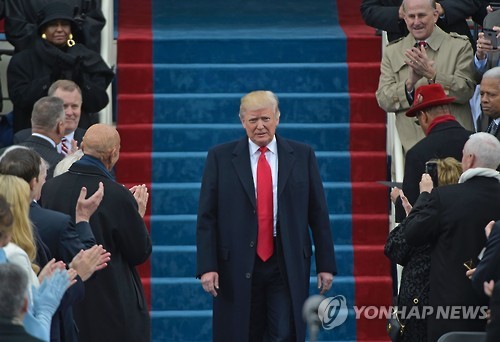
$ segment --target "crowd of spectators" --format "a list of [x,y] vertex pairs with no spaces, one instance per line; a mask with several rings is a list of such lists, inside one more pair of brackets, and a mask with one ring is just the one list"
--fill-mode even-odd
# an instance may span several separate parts
[[[405,155],[403,189],[393,188],[389,196],[395,205],[397,227],[390,232],[385,248],[386,255],[395,263],[404,266],[396,305],[406,310],[427,305],[434,307],[486,307],[492,294],[490,325],[485,317],[464,319],[441,319],[435,315],[425,318],[417,315],[409,318],[400,317],[405,326],[399,337],[404,341],[435,341],[445,333],[458,330],[484,332],[488,330],[488,340],[499,340],[498,329],[492,322],[498,322],[498,302],[500,277],[497,260],[500,253],[497,230],[500,223],[500,176],[498,170],[500,166],[500,71],[497,39],[500,34],[500,13],[494,4],[480,0],[469,1],[399,0],[392,1],[362,0],[361,12],[366,24],[387,32],[389,41],[384,50],[381,65],[381,74],[376,95],[381,108],[396,115],[396,127]],[[484,31],[473,35],[467,23],[468,18],[474,20]],[[444,184],[440,178],[446,168],[453,176]],[[452,165],[460,165],[464,172],[459,172]]]
[[148,201],[148,190],[144,184],[127,189],[115,181],[113,168],[119,158],[120,136],[113,127],[97,123],[96,116],[109,102],[106,90],[115,75],[100,55],[100,32],[106,21],[102,12],[100,0],[44,0],[30,1],[4,0],[0,3],[0,16],[5,18],[5,35],[15,49],[7,70],[8,91],[13,104],[13,139],[0,150],[0,299],[2,303],[0,313],[0,341],[150,341],[150,318],[140,278],[135,268],[151,255],[151,240],[143,219]]

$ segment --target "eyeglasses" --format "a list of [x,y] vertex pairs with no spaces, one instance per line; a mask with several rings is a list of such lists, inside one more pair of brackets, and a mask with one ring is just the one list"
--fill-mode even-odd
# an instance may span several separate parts
[[419,118],[423,113],[424,115],[424,111],[419,111],[416,115],[415,120],[416,121],[414,121],[416,125],[420,126]]

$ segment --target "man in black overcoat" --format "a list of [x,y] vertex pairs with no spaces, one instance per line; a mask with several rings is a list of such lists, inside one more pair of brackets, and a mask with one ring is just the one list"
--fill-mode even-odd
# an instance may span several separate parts
[[86,187],[89,193],[95,193],[101,181],[104,186],[104,197],[99,208],[91,217],[90,224],[97,243],[102,245],[111,255],[111,261],[107,267],[85,282],[85,299],[74,307],[74,315],[79,328],[79,340],[84,341],[118,341],[133,342],[150,340],[150,317],[141,281],[136,267],[146,261],[152,250],[151,240],[143,219],[148,198],[147,188],[143,185],[128,189],[114,180],[111,171],[119,157],[120,139],[118,132],[111,125],[97,124],[90,127],[85,134],[82,144],[84,156],[70,167],[69,171],[48,181],[42,189],[42,203],[45,207],[65,213],[75,218],[75,206],[82,187]]
[[[481,132],[471,135],[463,149],[462,166],[464,171],[457,184],[434,188],[431,193],[423,192],[417,200],[417,205],[422,201],[428,201],[424,206],[415,206],[408,216],[405,237],[409,245],[418,246],[431,243],[430,304],[434,309],[434,315],[428,318],[428,339],[435,342],[441,335],[451,331],[484,331],[486,324],[486,317],[481,317],[479,308],[488,305],[488,298],[475,290],[465,274],[464,263],[470,261],[477,264],[477,259],[486,242],[484,227],[492,220],[500,220],[500,174],[495,170],[500,162],[500,142],[490,134]],[[459,319],[446,319],[447,316],[435,317],[438,309],[451,311],[453,307],[457,307],[479,311],[479,315],[475,317],[466,317],[466,313],[460,308]]]
[[[261,341],[269,339],[275,341],[305,341],[305,324],[302,319],[302,306],[309,293],[310,265],[313,253],[310,232],[314,241],[318,285],[323,293],[330,289],[336,269],[333,243],[330,228],[329,215],[315,154],[310,146],[274,135],[281,116],[276,95],[269,91],[254,91],[241,98],[240,119],[247,135],[239,140],[217,146],[209,150],[203,176],[198,213],[197,232],[197,273],[205,291],[213,295],[213,341]],[[260,180],[269,186],[265,188]]]

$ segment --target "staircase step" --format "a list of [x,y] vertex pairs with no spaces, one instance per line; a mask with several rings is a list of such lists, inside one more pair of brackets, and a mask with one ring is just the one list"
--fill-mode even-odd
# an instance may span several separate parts
[[122,86],[121,93],[152,93],[153,88],[155,94],[166,93],[244,93],[256,89],[268,89],[278,92],[347,92],[347,69],[345,63],[288,63],[284,64],[153,64],[155,77],[151,89],[145,88],[136,84],[133,80],[143,78],[143,69],[149,65],[137,64],[120,64],[119,75],[132,81]]
[[[371,215],[360,214],[354,215],[347,214],[343,215],[330,215],[330,221],[334,243],[340,245],[353,243],[353,235],[359,243],[365,245],[381,245],[385,244],[388,227],[388,216],[385,214]],[[147,217],[151,223],[151,235],[155,245],[164,245],[177,246],[194,245],[196,242],[196,215],[154,215]],[[353,224],[359,226],[359,228],[353,228]]]
[[[329,212],[337,214],[347,214],[351,213],[352,206],[351,187],[356,189],[358,196],[354,200],[354,205],[358,202],[367,203],[372,203],[370,207],[364,210],[363,214],[383,214],[387,213],[387,203],[373,202],[378,198],[386,198],[387,194],[387,188],[374,182],[360,183],[336,183],[326,182],[324,186]],[[153,183],[151,187],[152,198],[151,209],[152,213],[161,213],[165,215],[188,215],[197,213],[200,187],[200,183]]]
[[[374,246],[366,247],[360,246],[356,247],[354,252],[352,245],[342,245],[336,244],[335,248],[338,273],[344,275],[362,274],[364,276],[384,276],[390,273],[390,265],[387,259],[383,253],[383,246]],[[151,261],[152,277],[158,278],[165,277],[187,277],[194,276],[196,271],[196,246],[164,246],[154,245]],[[370,267],[357,268],[355,274],[353,268],[354,253],[356,252],[356,258],[365,258],[371,261]],[[311,276],[316,276],[316,265],[313,257],[312,259],[311,268]]]
[[[135,182],[130,178],[135,176],[136,172],[132,167],[134,165],[139,165],[152,159],[152,182],[160,182],[167,180],[170,182],[197,182],[201,180],[203,172],[206,156],[206,152],[175,152],[131,153],[125,152],[120,154],[120,164],[123,166],[120,172],[120,180],[123,182]],[[342,182],[351,181],[376,181],[386,179],[385,169],[386,155],[382,152],[373,152],[369,153],[357,152],[316,152],[321,178],[325,181],[338,181]],[[367,168],[371,168],[374,172],[366,173]],[[128,164],[130,167],[124,167]]]
[[[157,63],[295,63],[299,62],[304,63],[342,62],[346,60],[345,52],[346,42],[341,28],[337,26],[332,28],[330,35],[312,37],[308,35],[285,36],[285,32],[280,33],[262,30],[234,31],[230,37],[224,32],[213,30],[202,33],[197,37],[198,31],[182,31],[177,30],[163,31],[161,35],[155,33],[155,39],[153,45],[153,60]],[[132,49],[132,45],[123,48]],[[266,50],[270,53],[262,53]]]
[[[343,93],[347,92],[348,80],[347,68],[345,63],[288,63],[284,64],[154,64],[154,83],[149,87],[144,87],[143,82],[134,82],[144,77],[144,69],[148,70],[150,66],[146,64],[120,64],[119,77],[128,79],[131,81],[121,84],[121,94],[131,93],[143,94],[152,93],[172,93],[245,93],[251,90],[260,89],[270,89],[277,93],[303,92],[312,93],[338,92]],[[379,63],[356,63],[351,65],[352,69],[350,77],[362,77],[367,81],[355,87],[351,87],[350,92],[369,92],[376,88],[378,83]]]
[[[212,310],[176,310],[154,311],[151,312],[153,338],[153,342],[175,342],[182,341],[186,342],[193,341],[212,341]],[[355,310],[350,307],[347,320],[341,325],[331,330],[327,330],[320,328],[316,341],[320,342],[335,341],[356,341],[356,327]],[[382,341],[375,339],[370,340],[363,340],[363,342],[372,341]],[[339,340],[339,336],[342,336],[342,340]]]
[[[198,94],[158,94],[154,96],[155,109],[158,113],[155,117],[155,123],[240,123],[238,112],[241,97],[246,94],[240,93],[210,94]],[[281,121],[297,123],[329,123],[333,122],[344,123],[349,122],[349,93],[283,93],[277,94],[280,101]],[[118,101],[127,108],[134,107],[140,108],[139,106],[144,100],[145,95],[148,99],[150,95],[138,94],[125,94],[118,97]],[[122,124],[137,123],[135,115],[130,114],[126,120],[121,120]],[[375,98],[375,94],[363,94],[366,96]]]
[[[117,118],[120,124],[152,123],[152,116],[145,114],[154,109],[149,109],[149,104],[154,102],[156,112],[154,117],[155,123],[239,123],[238,111],[240,99],[244,94],[230,93],[226,94],[122,94],[117,96],[118,106],[126,109],[126,114]],[[281,123],[358,123],[386,123],[386,113],[379,108],[375,97],[375,93],[372,91],[368,93],[281,93],[277,94],[280,101]],[[367,117],[364,113],[369,112],[373,114]]]
[[[199,279],[191,278],[151,278],[152,295],[151,302],[151,311],[176,310],[207,310],[212,308],[212,297],[204,291]],[[355,294],[354,287],[355,278],[348,276],[336,276],[331,290],[324,295],[331,296],[340,294],[346,297],[348,303],[354,303]],[[310,278],[310,295],[318,294],[317,283],[317,279],[315,275]]]
[[[212,339],[211,333],[212,311],[212,298],[203,291],[199,280],[191,278],[165,279],[152,278],[153,294],[165,293],[169,293],[169,296],[162,296],[157,298],[153,295],[151,313],[153,334],[156,341],[208,341]],[[331,290],[325,294],[325,298],[340,295],[345,296],[349,314],[345,323],[331,330],[320,329],[317,341],[387,341],[387,336],[385,330],[386,319],[356,319],[353,305],[360,307],[364,305],[387,306],[392,302],[387,300],[387,290],[390,286],[391,281],[390,277],[356,277],[356,288],[371,289],[371,295],[368,301],[355,300],[354,295],[358,290],[353,292],[354,278],[341,276],[336,276]],[[310,294],[317,294],[316,283],[316,277],[311,277]],[[168,308],[178,306],[195,306],[195,310],[190,309],[182,310]],[[178,305],[170,300],[178,298]],[[360,329],[360,325],[365,328]]]
[[[205,151],[212,146],[241,138],[244,130],[241,124],[156,124],[152,126],[144,124],[120,126],[119,130],[122,142],[121,146],[124,152],[149,152],[152,142],[154,151],[171,152],[186,152]],[[322,124],[284,124],[279,125],[277,134],[311,145],[315,151],[343,151],[351,149],[351,151],[385,151],[385,124],[344,124],[340,123]]]

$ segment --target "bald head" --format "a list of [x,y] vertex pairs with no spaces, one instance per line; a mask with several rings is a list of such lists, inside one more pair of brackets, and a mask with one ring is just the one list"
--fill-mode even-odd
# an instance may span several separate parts
[[90,155],[102,161],[110,171],[118,159],[120,147],[120,138],[119,134],[115,128],[109,125],[103,124],[96,124],[88,128],[82,140],[82,149],[85,155]]

